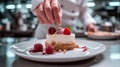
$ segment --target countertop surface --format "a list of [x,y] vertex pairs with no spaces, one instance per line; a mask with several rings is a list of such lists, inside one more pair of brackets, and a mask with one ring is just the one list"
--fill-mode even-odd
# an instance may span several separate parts
[[113,66],[118,67],[120,66],[120,39],[108,40],[95,40],[87,38],[82,38],[80,37],[76,39],[79,39],[93,41],[100,42],[104,44],[107,48],[105,52],[103,53],[88,59],[80,61],[73,62],[63,63],[51,63],[39,62],[35,62],[27,60],[15,55],[15,54],[10,51],[10,46],[11,46],[15,43],[21,42],[24,41],[28,41],[32,39],[35,39],[33,38],[12,38],[9,37],[5,38],[0,38],[0,67],[115,67]]

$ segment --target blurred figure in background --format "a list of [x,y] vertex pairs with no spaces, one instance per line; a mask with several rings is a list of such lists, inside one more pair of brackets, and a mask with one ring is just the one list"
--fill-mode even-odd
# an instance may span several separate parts
[[61,27],[65,27],[70,26],[75,27],[75,23],[78,21],[76,21],[79,16],[80,16],[80,19],[84,24],[87,31],[97,32],[98,30],[95,25],[96,22],[92,17],[88,11],[88,8],[86,2],[88,1],[84,0],[32,0],[32,9],[31,9],[34,15],[36,15],[40,23],[37,28],[35,32],[35,37],[40,38],[45,38],[45,36],[47,32],[48,28],[52,26],[55,27],[60,24],[63,26]]
[[3,15],[1,11],[0,12],[0,31],[4,30],[3,29],[3,25],[2,20],[5,16]]
[[19,21],[19,20],[21,17],[21,12],[20,11],[16,11],[14,17],[14,21],[15,19],[14,23],[10,24],[12,25],[11,28],[12,29],[18,30],[19,24],[18,25]]

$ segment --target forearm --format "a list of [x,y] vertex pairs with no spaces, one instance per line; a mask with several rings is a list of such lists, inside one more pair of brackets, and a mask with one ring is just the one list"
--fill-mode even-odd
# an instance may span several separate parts
[[96,22],[92,16],[87,12],[85,14],[84,12],[81,18],[83,23],[84,22],[85,25],[92,24],[90,23],[96,24]]
[[85,26],[86,25],[93,23],[97,23],[96,22],[92,16],[91,15],[89,11],[88,10],[87,3],[86,5],[86,0],[83,0],[82,5],[80,7],[80,18],[83,23],[84,21]]

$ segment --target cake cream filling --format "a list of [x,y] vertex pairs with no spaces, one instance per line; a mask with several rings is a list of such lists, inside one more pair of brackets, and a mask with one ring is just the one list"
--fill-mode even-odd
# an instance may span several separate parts
[[48,34],[46,35],[47,43],[57,42],[55,43],[60,44],[68,44],[72,42],[75,42],[75,34],[72,33],[71,35],[67,35],[59,34],[50,35]]

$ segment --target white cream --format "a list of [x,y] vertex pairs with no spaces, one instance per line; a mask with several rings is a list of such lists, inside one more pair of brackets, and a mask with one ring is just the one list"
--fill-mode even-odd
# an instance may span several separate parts
[[61,34],[50,35],[48,34],[46,35],[47,43],[51,43],[51,42],[55,41],[56,43],[63,44],[74,42],[75,42],[75,34],[72,33],[71,35],[62,35],[64,34],[60,35]]

